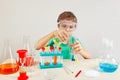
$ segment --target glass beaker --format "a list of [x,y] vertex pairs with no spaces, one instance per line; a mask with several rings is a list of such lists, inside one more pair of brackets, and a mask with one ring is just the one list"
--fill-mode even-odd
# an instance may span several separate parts
[[27,50],[28,51],[26,55],[26,59],[25,66],[33,66],[35,63],[34,59],[35,53],[33,49],[32,48],[31,43],[31,39],[30,38],[32,37],[28,36],[24,36],[23,39],[23,48]]
[[11,45],[7,39],[4,43],[4,51],[1,63],[0,64],[0,74],[11,74],[17,72],[19,70],[19,66],[16,62],[16,60],[13,52],[12,49]]
[[112,55],[113,53],[113,41],[111,40],[109,40],[105,38],[104,37],[103,41],[105,48],[105,50],[104,51],[106,55],[104,56],[103,57],[100,62],[99,65],[99,67],[100,71],[105,72],[110,72],[108,73],[115,72],[116,71],[118,67],[118,63],[114,56]]

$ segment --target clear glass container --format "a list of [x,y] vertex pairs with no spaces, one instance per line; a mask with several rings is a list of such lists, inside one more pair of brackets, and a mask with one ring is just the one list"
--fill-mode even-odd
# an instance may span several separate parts
[[13,52],[12,47],[9,41],[10,40],[5,40],[4,45],[4,51],[2,55],[2,59],[1,60],[3,61],[0,61],[0,74],[11,74],[17,72],[19,70],[19,66],[16,62],[16,59]]
[[100,71],[105,72],[111,73],[116,71],[118,67],[119,63],[118,64],[117,60],[113,55],[113,41],[111,40],[109,40],[105,38],[104,37],[103,42],[105,47],[104,52],[105,55],[103,56],[99,64],[99,67]]
[[26,59],[25,66],[29,66],[29,67],[34,65],[35,63],[34,59],[35,55],[35,53],[33,49],[32,48],[31,41],[31,37],[29,36],[24,36],[23,39],[23,49],[26,49],[27,50]]
[[20,52],[19,54],[18,54],[18,60],[17,60],[20,65],[21,65],[20,62],[20,55],[19,55],[20,53],[21,55],[21,51],[26,51],[25,56],[24,54],[25,57],[21,59],[24,59],[24,64],[23,64],[26,69],[27,72],[33,72],[36,67],[38,63],[38,62],[35,61],[38,60],[34,58],[37,58],[35,52],[35,51],[32,45],[31,41],[31,37],[29,36],[23,36],[21,46],[17,51],[17,53]]
[[74,35],[76,34],[72,35],[73,38],[74,36],[73,40],[69,40],[68,44],[69,48],[70,56],[72,61],[78,61],[79,54],[75,53],[72,48],[73,44],[77,41],[79,41],[79,39]]

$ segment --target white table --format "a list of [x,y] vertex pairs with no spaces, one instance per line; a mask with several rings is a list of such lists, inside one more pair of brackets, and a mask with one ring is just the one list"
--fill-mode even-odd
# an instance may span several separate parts
[[[32,72],[30,71],[26,74],[30,77],[29,78],[28,80],[46,80],[45,77],[49,78],[48,73],[51,77],[55,76],[53,77],[57,79],[54,80],[119,80],[120,78],[120,68],[116,69],[118,70],[113,73],[105,73],[98,70],[99,59],[81,59],[83,60],[79,60],[78,62],[66,60],[63,61],[65,66],[65,68],[61,68],[45,69],[40,69],[39,66],[34,67],[34,70]],[[16,72],[18,73],[7,75],[1,75],[0,73],[0,80],[17,80],[18,75],[19,77],[19,72]],[[85,72],[90,70],[94,70],[98,72],[99,72],[99,76],[95,77],[89,77],[85,75]],[[77,76],[79,77],[75,78],[75,74],[80,70],[83,71]],[[70,72],[73,71],[73,73]]]

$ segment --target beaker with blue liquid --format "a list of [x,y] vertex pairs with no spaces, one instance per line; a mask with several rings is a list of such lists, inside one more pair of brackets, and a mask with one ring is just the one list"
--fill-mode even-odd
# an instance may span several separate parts
[[118,67],[119,64],[118,63],[116,59],[113,55],[113,41],[107,39],[103,39],[103,41],[105,45],[105,54],[106,54],[101,60],[99,64],[99,67],[100,71],[105,72],[111,73],[116,71]]

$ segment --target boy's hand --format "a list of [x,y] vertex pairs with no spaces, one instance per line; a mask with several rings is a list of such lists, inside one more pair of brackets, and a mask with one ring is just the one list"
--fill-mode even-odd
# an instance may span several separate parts
[[76,41],[72,46],[72,48],[75,54],[76,53],[80,53],[82,49],[82,46],[81,46],[79,41]]
[[63,30],[57,30],[54,32],[54,36],[58,38],[61,42],[66,43],[69,41],[69,35],[67,31]]

